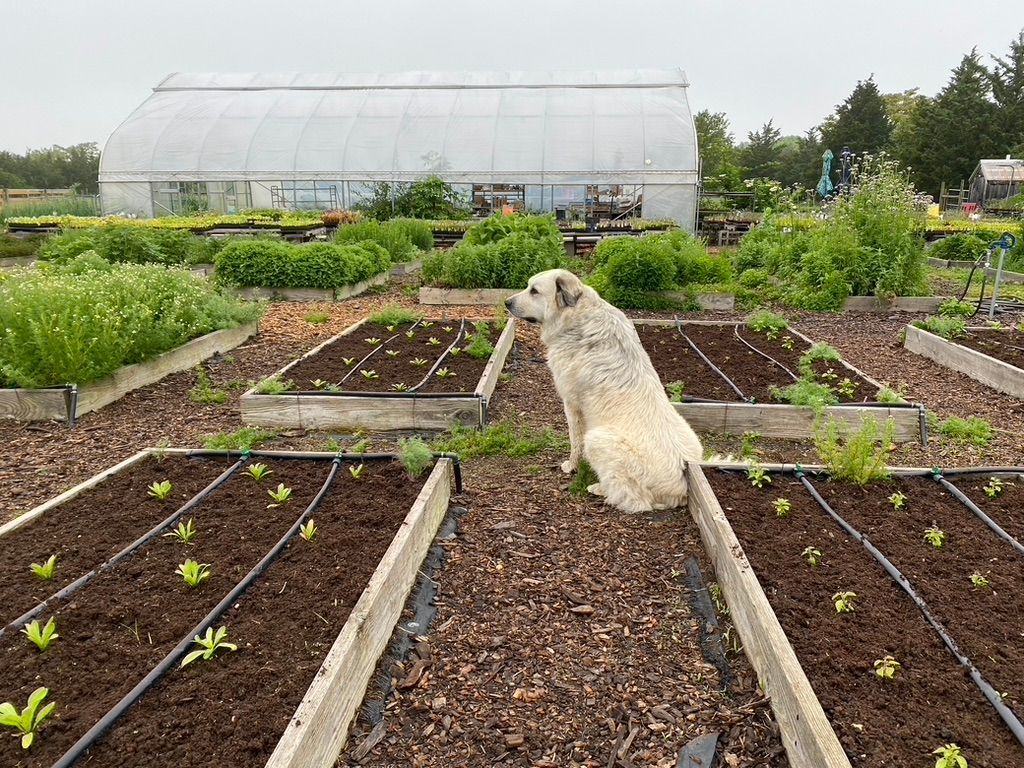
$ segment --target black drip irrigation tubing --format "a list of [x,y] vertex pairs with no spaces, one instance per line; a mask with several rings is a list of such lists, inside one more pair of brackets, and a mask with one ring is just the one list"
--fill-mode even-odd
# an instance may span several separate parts
[[39,615],[51,602],[65,599],[101,574],[110,570],[121,561],[158,536],[162,530],[172,525],[185,514],[193,509],[237,471],[246,460],[246,455],[242,455],[237,461],[191,499],[173,513],[109,559],[43,600],[27,612],[0,629],[0,638],[7,631],[21,626]]
[[754,352],[780,368],[791,377],[794,382],[799,381],[799,377],[795,374],[786,366],[758,348],[746,341],[739,333],[739,323],[734,326],[734,335],[739,341]]
[[677,319],[676,324],[677,329],[680,334],[698,356],[720,377],[733,389],[741,400],[745,402],[753,402],[753,399],[746,397],[736,384],[707,357],[683,330],[681,321]]
[[961,652],[955,641],[948,633],[945,628],[934,616],[925,601],[918,595],[909,581],[896,566],[861,533],[830,507],[814,487],[801,469],[797,468],[795,474],[815,501],[849,536],[859,542],[911,599],[957,660],[968,672],[972,680],[1011,731],[1018,742],[1024,745],[1024,725],[1005,704],[999,694],[983,677],[971,660]]
[[260,561],[151,671],[66,752],[51,768],[69,768],[153,685],[170,669],[194,642],[194,637],[202,635],[231,604],[237,600],[279,555],[320,503],[332,484],[342,460],[335,456],[328,476],[320,491],[297,519],[292,526]]
[[426,383],[430,378],[439,368],[441,364],[464,335],[465,329],[465,319],[462,319],[460,326],[459,331],[455,339],[452,343],[439,357],[431,368],[420,382],[408,391],[415,392]]
[[[382,341],[379,345],[375,347],[365,356],[353,365],[351,369],[340,380],[339,384],[343,383],[365,362],[371,357],[384,348],[386,344],[398,337],[401,334],[397,333],[392,336]],[[419,322],[418,320],[410,329],[415,327]]]
[[966,507],[996,535],[1007,542],[1020,554],[1024,555],[1024,546],[1012,536],[1003,529],[978,506],[958,488],[951,483],[938,471],[932,474],[934,480],[940,484]]

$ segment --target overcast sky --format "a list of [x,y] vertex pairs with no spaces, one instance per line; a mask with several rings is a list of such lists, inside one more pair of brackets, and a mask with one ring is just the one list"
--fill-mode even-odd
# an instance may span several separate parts
[[163,77],[173,71],[373,72],[418,69],[521,70],[680,67],[689,75],[691,108],[727,112],[738,141],[771,117],[785,134],[800,133],[819,122],[862,80],[872,74],[885,93],[917,87],[930,96],[940,89],[963,54],[975,45],[981,53],[1003,55],[1024,22],[1023,0],[775,0],[619,0],[521,0],[503,3],[462,0],[274,0],[134,0],[0,0],[0,29],[5,61],[0,79],[0,149],[16,150],[89,141],[102,143]]

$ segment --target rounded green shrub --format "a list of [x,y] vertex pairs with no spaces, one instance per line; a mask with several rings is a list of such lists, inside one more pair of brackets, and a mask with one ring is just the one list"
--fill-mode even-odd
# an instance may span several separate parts
[[952,235],[936,242],[928,251],[928,256],[939,259],[954,261],[976,261],[988,251],[988,242],[973,233]]
[[668,290],[674,286],[676,266],[669,249],[640,244],[639,239],[632,248],[620,249],[608,259],[607,270],[610,282],[617,290],[629,292],[633,291],[644,292]]

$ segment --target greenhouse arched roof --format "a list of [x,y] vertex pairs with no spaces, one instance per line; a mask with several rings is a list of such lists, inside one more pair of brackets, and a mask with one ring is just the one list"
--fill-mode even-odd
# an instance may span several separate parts
[[414,180],[434,173],[454,182],[696,184],[697,150],[684,73],[679,69],[577,72],[334,74],[172,74],[111,134],[101,159],[100,182],[158,181],[162,180],[223,181],[253,179]]

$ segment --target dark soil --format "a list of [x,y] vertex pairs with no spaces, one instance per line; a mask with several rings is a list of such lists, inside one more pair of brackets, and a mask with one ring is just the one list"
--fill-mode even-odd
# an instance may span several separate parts
[[703,325],[684,325],[684,331],[690,339],[744,394],[746,399],[758,402],[771,402],[771,387],[785,387],[793,383],[793,379],[781,368],[772,364],[743,344],[734,334],[734,325],[723,326]]
[[[211,482],[230,465],[223,460],[188,458],[171,454],[160,461],[150,456],[135,464],[132,469],[105,480],[31,522],[0,538],[0,626],[12,621],[43,600],[111,557],[184,504]],[[57,555],[57,567],[53,580],[43,582],[29,569],[32,563],[43,563],[53,554]],[[148,485],[166,480],[172,483],[172,494],[167,500],[161,502],[147,494]]]
[[1024,332],[1013,328],[1006,329],[972,329],[968,331],[966,337],[954,339],[954,343],[965,346],[1024,370]]
[[[341,338],[299,362],[285,373],[285,379],[293,382],[293,390],[313,391],[312,381],[320,380],[337,387],[343,392],[395,392],[394,385],[403,384],[410,389],[420,385],[439,357],[445,353],[462,331],[464,336],[457,344],[460,353],[447,355],[439,369],[447,369],[453,376],[439,376],[437,371],[415,391],[422,392],[474,392],[489,358],[475,358],[465,353],[466,341],[464,334],[474,335],[476,331],[468,320],[462,330],[460,321],[434,320],[428,326],[407,324],[396,326],[394,331],[388,331],[385,327],[369,323],[364,324],[353,333]],[[374,372],[376,377],[367,379],[360,371]],[[488,335],[492,342],[498,337],[488,327]],[[384,343],[370,344],[366,339],[379,339]],[[362,360],[372,352],[372,357]],[[414,360],[424,361],[417,365]],[[413,337],[407,335],[411,330]]]
[[999,475],[1003,489],[996,497],[989,496],[984,489],[990,483],[991,475],[971,475],[957,476],[953,475],[946,478],[966,495],[1006,532],[1020,542],[1024,544],[1024,475]]
[[[1024,614],[1019,609],[1021,596],[1024,592],[1024,558],[935,481],[922,477],[894,479],[889,483],[861,488],[820,483],[820,492],[837,512],[868,537],[907,578],[967,656],[998,691],[1010,693],[1007,702],[1020,718],[1024,715]],[[946,534],[945,544],[939,549],[924,541],[924,531],[935,525]],[[895,512],[887,497],[898,490],[907,496],[904,509]],[[990,578],[991,588],[974,588],[970,578],[973,573]]]
[[89,766],[138,766],[189,765],[256,766],[265,764],[377,565],[416,498],[426,477],[411,482],[399,464],[370,462],[360,480],[354,480],[343,464],[323,502],[313,516],[319,531],[311,543],[298,536],[252,588],[216,624],[229,626],[229,639],[238,644],[239,650],[168,672],[82,761]]
[[689,398],[733,402],[737,400],[736,392],[697,355],[681,336],[674,326],[637,325],[636,328],[641,341],[662,381],[666,386],[675,382],[682,382],[684,396]]
[[[58,704],[55,717],[27,756],[13,739],[0,740],[0,766],[49,766],[144,676],[267,552],[320,490],[327,475],[327,465],[266,460],[274,473],[258,484],[244,472],[235,474],[190,513],[198,530],[194,543],[187,546],[162,536],[72,595],[65,603],[43,613],[41,622],[55,615],[60,638],[44,653],[39,653],[20,632],[7,634],[0,641],[0,701],[24,701],[40,683],[51,689],[51,700]],[[212,577],[196,588],[188,587],[174,569],[188,557],[211,566]],[[268,507],[271,482],[293,488],[292,499],[285,505]]]
[[[743,475],[712,471],[708,477],[811,683],[855,768],[932,765],[934,748],[953,741],[962,747],[971,767],[1008,768],[1024,765],[1024,751],[911,601],[861,546],[847,537],[791,476],[776,475],[764,489],[755,489]],[[890,654],[903,665],[895,679],[886,681],[874,674],[873,663]],[[858,595],[854,613],[836,614],[831,595],[850,590]],[[793,504],[788,518],[777,518],[771,502],[783,496]],[[809,545],[822,551],[821,563],[813,569],[801,555]],[[994,621],[983,621],[982,625],[992,630]]]

